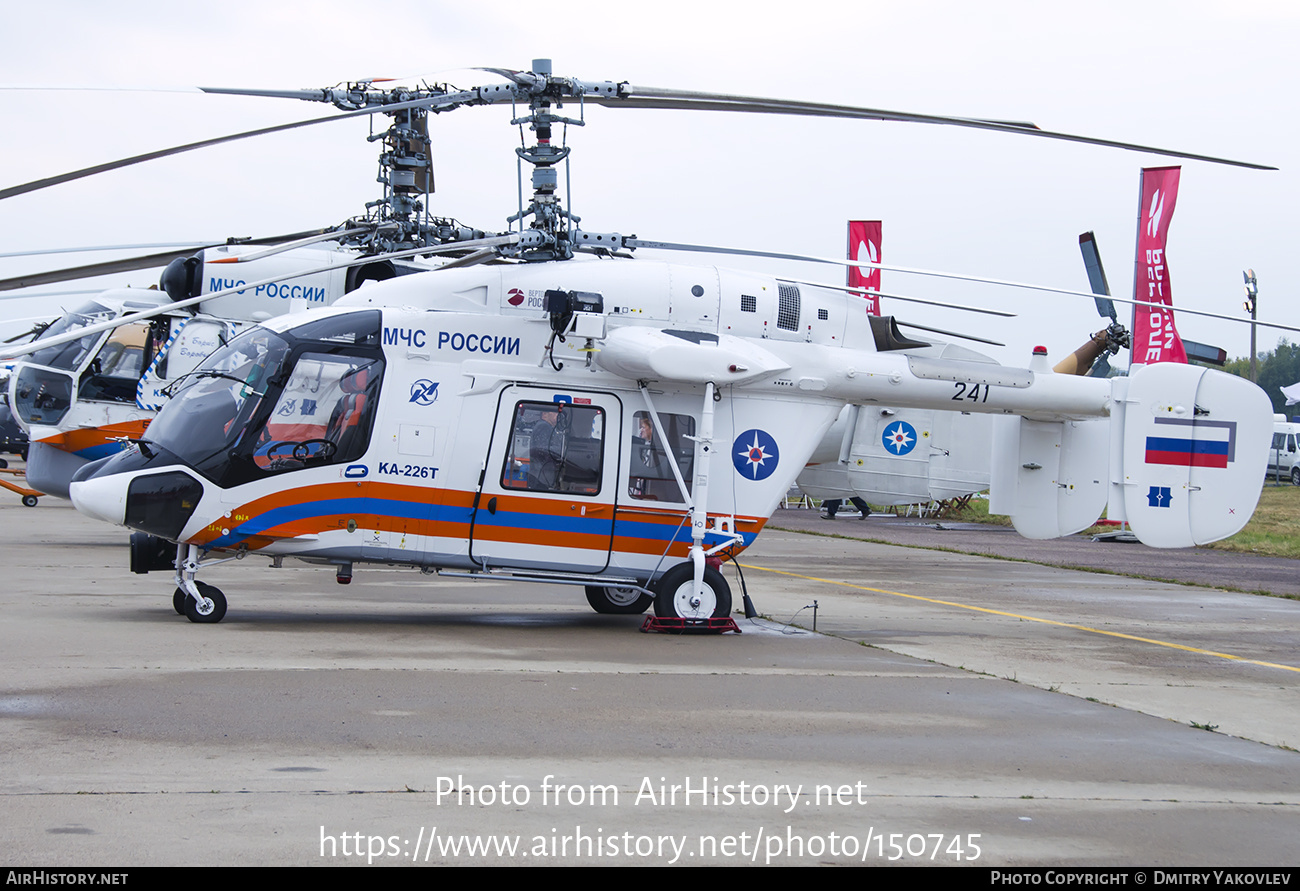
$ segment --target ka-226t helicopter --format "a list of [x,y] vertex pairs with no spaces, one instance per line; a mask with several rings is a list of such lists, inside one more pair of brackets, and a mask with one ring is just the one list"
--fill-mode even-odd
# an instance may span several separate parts
[[[514,122],[531,127],[538,141],[519,155],[534,165],[532,201],[511,232],[454,243],[460,258],[435,271],[367,285],[324,309],[269,320],[218,349],[184,380],[135,448],[83,467],[70,485],[75,506],[89,515],[134,529],[133,567],[174,571],[177,609],[196,622],[218,622],[227,608],[224,593],[196,578],[206,564],[255,552],[335,566],[339,581],[350,581],[354,563],[402,564],[444,574],[579,585],[600,612],[642,612],[652,603],[660,616],[699,622],[731,612],[731,589],[715,565],[751,544],[846,403],[994,414],[993,498],[1023,534],[1040,539],[1067,534],[1090,525],[1105,507],[1148,545],[1179,548],[1224,538],[1244,526],[1258,498],[1273,421],[1266,395],[1245,380],[1183,364],[1137,367],[1131,377],[1106,380],[1053,373],[1044,354],[1020,368],[910,353],[892,318],[868,317],[846,288],[715,267],[622,259],[635,248],[701,249],[580,229],[558,201],[554,165],[569,152],[550,141],[562,102],[928,121],[1072,139],[1019,124],[924,117],[816,104],[660,90],[555,77],[544,59],[530,72],[502,71],[508,84],[470,89],[425,88],[411,101],[433,112],[506,101],[529,109]],[[574,260],[583,251],[615,258],[601,263]]]

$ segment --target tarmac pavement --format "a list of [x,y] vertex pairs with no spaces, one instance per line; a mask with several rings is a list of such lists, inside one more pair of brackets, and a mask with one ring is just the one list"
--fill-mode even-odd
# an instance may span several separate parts
[[[127,573],[124,531],[94,523],[53,498],[32,510],[0,499],[0,608],[0,857],[6,865],[669,864],[1271,865],[1300,865],[1300,601],[769,529],[742,558],[746,587],[769,621],[740,621],[744,634],[715,637],[638,634],[639,617],[595,616],[575,588],[430,578],[411,571],[359,567],[349,588],[318,567],[272,569],[258,556],[214,567],[202,577],[226,591],[231,610],[219,626],[195,626],[173,612],[167,575]],[[772,526],[806,521],[782,511]],[[727,568],[739,611],[739,579]]]

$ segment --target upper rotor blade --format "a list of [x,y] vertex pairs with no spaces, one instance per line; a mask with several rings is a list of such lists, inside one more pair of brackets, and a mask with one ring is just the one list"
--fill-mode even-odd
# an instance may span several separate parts
[[1031,122],[1008,121],[915,113],[796,100],[790,100],[628,85],[621,97],[586,96],[583,101],[611,107],[635,107],[689,110],[708,110],[801,115],[960,125],[1024,131],[1039,131],[1038,126]]
[[298,99],[302,100],[328,102],[332,101],[329,89],[285,90],[242,88],[202,87],[197,88],[205,93],[217,94]]
[[251,130],[149,152],[26,183],[0,190],[0,200],[117,169],[198,149],[258,136],[354,117],[398,110],[405,108],[425,107],[436,102],[433,98],[343,112],[337,114]]
[[609,107],[627,107],[700,110],[799,115],[954,125],[972,128],[1017,133],[1041,137],[1255,169],[1273,170],[1277,167],[1118,141],[1043,130],[1031,123],[920,114],[820,103],[675,90],[636,86],[628,86],[624,97],[588,96],[583,101]]

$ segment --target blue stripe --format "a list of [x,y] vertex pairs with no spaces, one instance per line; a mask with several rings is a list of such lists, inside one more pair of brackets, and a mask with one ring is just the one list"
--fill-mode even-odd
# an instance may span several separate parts
[[1148,437],[1146,443],[1146,449],[1155,451],[1176,452],[1190,454],[1207,454],[1227,456],[1228,452],[1228,442],[1220,440],[1195,440],[1155,437]]
[[[358,497],[315,501],[272,509],[243,523],[234,530],[211,541],[204,547],[211,549],[234,546],[242,540],[287,523],[335,515],[364,514],[433,522],[443,519],[454,522],[455,515],[464,512],[460,522],[469,523],[471,510],[461,508],[448,508],[449,517],[442,517],[443,505],[369,497]],[[486,527],[609,536],[611,520],[601,517],[573,517],[512,511],[499,511],[493,515],[480,508],[477,524]],[[623,536],[667,543],[673,541],[690,542],[690,527],[686,523],[679,526],[619,519],[617,532]],[[742,533],[745,546],[750,545],[758,533]],[[718,533],[708,532],[705,539],[720,540]]]
[[110,442],[78,450],[74,454],[89,461],[93,461],[116,454],[122,450],[124,444],[117,442]]

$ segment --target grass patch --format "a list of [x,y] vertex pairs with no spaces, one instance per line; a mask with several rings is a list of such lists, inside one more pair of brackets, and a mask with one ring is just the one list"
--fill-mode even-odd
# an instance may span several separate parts
[[989,514],[987,497],[976,496],[969,501],[966,506],[958,510],[953,511],[945,516],[944,520],[956,522],[981,523],[1000,526],[1010,527],[1012,523],[1010,517],[1003,515]]
[[1213,549],[1300,559],[1300,487],[1266,485],[1262,491],[1259,503],[1251,519],[1243,530],[1235,536],[1206,546]]
[[[1246,527],[1235,536],[1204,546],[1212,549],[1300,559],[1300,488],[1287,484],[1279,486],[1270,484],[1264,487],[1257,507]],[[944,520],[956,522],[981,523],[1000,526],[1011,526],[1010,517],[988,513],[988,498],[974,497],[965,507],[946,516]],[[1087,535],[1115,530],[1110,526],[1094,526],[1079,534]]]

